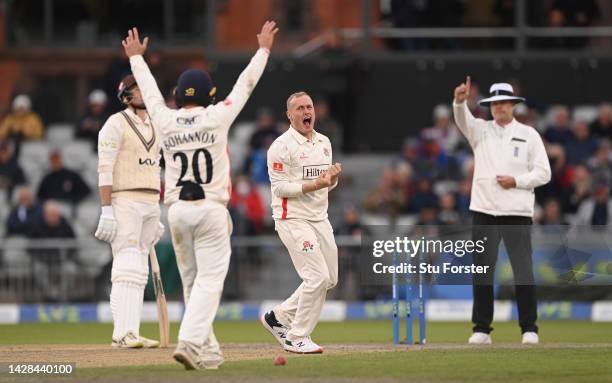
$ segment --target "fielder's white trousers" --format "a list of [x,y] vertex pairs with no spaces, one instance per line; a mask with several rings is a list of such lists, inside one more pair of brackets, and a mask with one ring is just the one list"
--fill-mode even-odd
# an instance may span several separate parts
[[111,276],[112,286],[110,297],[110,302],[114,325],[113,338],[118,341],[130,331],[139,337],[139,329],[143,303],[144,290],[148,279],[149,268],[148,263],[148,255],[156,234],[160,217],[159,203],[137,201],[125,198],[112,198],[112,205],[115,218],[117,222],[117,234],[111,245],[113,256],[113,260]]
[[315,222],[298,219],[290,219],[286,220],[276,220],[275,227],[283,244],[287,247],[290,256],[297,272],[303,282],[293,294],[281,304],[274,308],[275,315],[280,322],[290,328],[287,336],[287,340],[294,340],[309,336],[318,322],[325,300],[327,291],[336,285],[338,278],[338,252],[331,225],[327,219]]
[[212,348],[217,344],[213,334],[212,324],[219,305],[225,279],[229,267],[231,251],[230,238],[232,227],[231,219],[227,208],[219,203],[207,200],[199,201],[177,201],[169,209],[168,218],[179,271],[182,279],[186,307],[180,328],[178,337],[179,341],[186,341]]

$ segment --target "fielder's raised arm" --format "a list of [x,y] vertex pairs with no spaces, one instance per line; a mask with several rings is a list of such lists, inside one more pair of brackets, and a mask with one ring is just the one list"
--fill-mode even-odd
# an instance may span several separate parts
[[266,22],[258,35],[259,49],[238,79],[226,100],[219,102],[215,101],[216,87],[209,73],[201,69],[191,68],[184,71],[177,80],[175,97],[178,109],[167,108],[148,66],[142,58],[148,39],[141,43],[136,28],[130,32],[123,44],[137,82],[142,87],[144,98],[159,136],[159,141],[165,160],[165,204],[169,206],[168,217],[178,267],[182,280],[186,305],[178,336],[178,342],[173,357],[188,369],[215,369],[223,363],[223,356],[212,326],[222,294],[225,278],[230,265],[232,221],[227,207],[231,194],[231,188],[228,133],[231,125],[242,109],[260,78],[267,62],[277,29],[275,22]]
[[164,98],[150,70],[143,57],[148,45],[148,36],[141,42],[137,28],[133,28],[128,31],[128,36],[122,42],[126,54],[130,61],[131,69],[141,91],[143,100],[149,114],[157,126],[161,124],[157,120],[165,115],[165,111],[169,109],[166,105]]
[[278,30],[274,21],[267,21],[262,27],[261,31],[257,36],[259,48],[246,67],[238,78],[232,90],[223,102],[213,106],[213,111],[218,117],[221,123],[228,126],[234,121],[246,103],[262,75],[267,63],[274,40],[274,38]]
[[[242,72],[229,95],[222,103],[214,104],[214,97],[217,89],[213,88],[207,96],[213,100],[211,107],[211,113],[215,114],[220,124],[229,127],[243,108],[262,75],[268,60],[275,36],[278,31],[275,21],[266,21],[257,37],[259,48],[246,68]],[[144,101],[151,116],[154,121],[166,116],[167,107],[164,99],[150,70],[143,57],[148,44],[148,36],[141,42],[137,28],[132,28],[123,42],[124,50],[130,61],[132,71],[142,91]],[[177,94],[177,103],[180,107],[182,95]],[[165,121],[156,121],[159,125],[163,126]]]

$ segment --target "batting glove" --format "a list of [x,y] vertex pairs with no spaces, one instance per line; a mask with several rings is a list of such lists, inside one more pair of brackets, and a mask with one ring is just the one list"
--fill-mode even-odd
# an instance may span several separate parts
[[97,229],[95,233],[95,237],[100,240],[110,243],[115,239],[117,232],[117,222],[114,216],[112,206],[102,206],[102,211]]
[[157,244],[162,237],[165,231],[165,226],[160,222],[159,222],[157,231],[155,235],[153,245]]

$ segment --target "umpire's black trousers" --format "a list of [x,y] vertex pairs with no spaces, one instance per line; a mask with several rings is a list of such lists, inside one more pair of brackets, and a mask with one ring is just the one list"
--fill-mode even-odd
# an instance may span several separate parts
[[491,326],[494,309],[494,277],[500,241],[504,241],[512,268],[514,277],[516,298],[518,308],[519,322],[522,332],[537,332],[537,306],[532,261],[531,226],[532,222],[531,218],[520,216],[494,216],[474,211],[472,235],[474,241],[486,238],[483,253],[474,253],[474,265],[490,266],[488,274],[475,274],[473,280],[473,309],[472,313],[473,331],[478,332],[489,333],[493,330]]

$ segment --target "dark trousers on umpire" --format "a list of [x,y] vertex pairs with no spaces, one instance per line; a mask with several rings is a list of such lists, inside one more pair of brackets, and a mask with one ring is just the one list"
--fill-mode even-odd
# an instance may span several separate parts
[[494,216],[477,212],[474,212],[472,233],[473,241],[484,240],[484,252],[480,254],[474,253],[474,265],[490,266],[486,274],[475,274],[473,280],[473,304],[472,319],[474,332],[490,333],[492,329],[491,324],[493,319],[494,305],[494,278],[499,246],[502,238],[506,247],[513,272],[520,327],[522,332],[537,332],[537,306],[532,261],[531,226],[532,222],[531,218],[519,216]]

